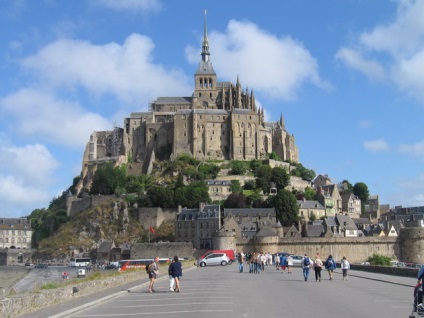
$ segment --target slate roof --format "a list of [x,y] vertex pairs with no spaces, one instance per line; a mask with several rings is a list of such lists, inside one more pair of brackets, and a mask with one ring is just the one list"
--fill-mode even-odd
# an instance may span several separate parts
[[323,205],[317,201],[315,200],[297,200],[298,203],[300,208],[311,209],[325,209]]
[[26,218],[0,218],[0,229],[12,229],[12,228],[16,230],[31,230],[31,226],[30,221]]
[[258,237],[277,236],[276,232],[271,227],[267,226],[264,226],[260,228],[258,232],[255,236]]
[[244,216],[246,217],[251,215],[252,216],[266,216],[270,215],[275,217],[276,215],[275,208],[249,208],[233,209],[229,209],[225,208],[224,210],[224,214],[227,215],[240,216]]
[[350,217],[345,215],[337,215],[336,218],[339,225],[344,227],[345,229],[350,230],[357,230],[357,226],[356,225]]
[[313,224],[307,226],[307,230],[306,231],[307,237],[320,237],[324,236],[325,232],[324,226],[321,224]]
[[191,104],[192,98],[193,97],[158,97],[154,102],[154,104]]
[[109,251],[113,248],[114,242],[111,240],[106,240],[101,243],[97,251],[101,253],[106,253],[111,252]]
[[351,220],[356,224],[360,224],[363,225],[372,224],[372,222],[367,218],[355,218]]

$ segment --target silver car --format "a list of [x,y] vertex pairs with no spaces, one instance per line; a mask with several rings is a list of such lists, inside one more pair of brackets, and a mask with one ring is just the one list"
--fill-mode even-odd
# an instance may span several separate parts
[[225,253],[213,253],[211,254],[210,254],[205,257],[198,260],[198,266],[203,267],[207,265],[218,265],[225,266],[230,263],[230,259],[228,257]]

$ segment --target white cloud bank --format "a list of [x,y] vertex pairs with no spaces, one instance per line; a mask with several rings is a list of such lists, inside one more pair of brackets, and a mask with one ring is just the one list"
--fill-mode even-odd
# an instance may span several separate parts
[[396,16],[392,22],[382,25],[378,25],[372,30],[368,32],[363,32],[357,39],[356,43],[351,47],[342,47],[336,54],[336,58],[342,61],[347,66],[362,73],[370,79],[375,80],[380,80],[387,79],[396,85],[400,90],[405,92],[419,100],[424,101],[424,21],[423,17],[424,7],[424,1],[416,0],[398,0],[398,8]]
[[[308,82],[321,87],[329,87],[327,83],[320,78],[318,70],[318,63],[301,43],[289,37],[279,37],[259,28],[255,23],[230,20],[225,33],[212,32],[208,35],[211,48],[211,57],[215,70],[222,78],[235,82],[234,74],[239,74],[241,83],[246,83],[255,89],[260,91],[270,98],[290,100],[296,98],[299,87]],[[186,52],[190,63],[199,63],[199,48],[187,47]]]
[[363,145],[365,149],[371,152],[384,152],[389,150],[390,148],[387,142],[383,139],[378,139],[376,140],[365,141],[363,144]]
[[157,12],[161,10],[162,6],[161,1],[157,0],[97,0],[98,4],[114,10],[122,11],[135,12]]
[[415,143],[416,144],[403,144],[399,146],[399,150],[401,153],[405,153],[411,155],[415,157],[419,157],[423,159],[424,159],[424,139],[423,141]]

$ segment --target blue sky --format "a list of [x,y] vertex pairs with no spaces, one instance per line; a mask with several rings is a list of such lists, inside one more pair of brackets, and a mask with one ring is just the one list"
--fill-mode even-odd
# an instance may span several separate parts
[[348,0],[227,1],[185,0],[38,0],[0,0],[0,201],[0,217],[17,217],[29,215],[33,209],[47,207],[50,200],[71,185],[73,177],[80,174],[83,151],[91,133],[96,130],[110,130],[115,126],[123,126],[123,119],[134,111],[147,110],[148,102],[160,96],[191,96],[193,89],[193,75],[200,60],[204,15],[206,8],[211,59],[219,81],[236,81],[238,75],[243,86],[254,90],[257,102],[264,107],[267,120],[276,120],[283,114],[287,130],[295,136],[302,164],[320,174],[328,174],[333,181],[366,182],[372,195],[380,195],[380,202],[392,205],[424,206],[424,115],[424,1]]

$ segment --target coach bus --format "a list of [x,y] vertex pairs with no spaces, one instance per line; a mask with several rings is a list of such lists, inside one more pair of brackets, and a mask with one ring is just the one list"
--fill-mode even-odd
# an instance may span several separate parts
[[86,267],[91,264],[91,259],[89,258],[71,258],[69,264],[70,267]]
[[[139,269],[144,268],[149,264],[155,260],[152,258],[150,259],[140,259],[124,260],[120,260],[119,263],[119,271],[123,271],[133,269]],[[166,258],[160,258],[159,260],[159,264],[168,263],[170,262],[170,259]]]

